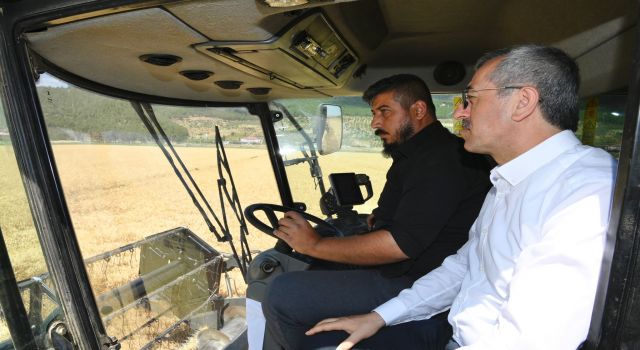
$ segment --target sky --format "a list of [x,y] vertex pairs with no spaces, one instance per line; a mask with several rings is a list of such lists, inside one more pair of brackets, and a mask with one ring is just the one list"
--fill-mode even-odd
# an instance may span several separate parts
[[66,88],[70,86],[66,83],[46,73],[42,73],[44,74],[41,74],[39,79],[37,83],[35,84],[38,86],[57,87],[61,87]]

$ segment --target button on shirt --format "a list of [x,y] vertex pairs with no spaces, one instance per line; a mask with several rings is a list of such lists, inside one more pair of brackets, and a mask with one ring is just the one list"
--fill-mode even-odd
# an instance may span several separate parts
[[447,258],[440,267],[416,281],[413,286],[375,310],[388,325],[428,318],[451,307],[449,321],[453,328],[453,338],[465,349],[529,349],[560,350],[575,349],[586,338],[598,281],[609,215],[616,168],[616,161],[603,150],[581,145],[571,131],[562,131],[511,161],[493,169],[489,178],[493,185],[470,232],[470,239],[456,254]]

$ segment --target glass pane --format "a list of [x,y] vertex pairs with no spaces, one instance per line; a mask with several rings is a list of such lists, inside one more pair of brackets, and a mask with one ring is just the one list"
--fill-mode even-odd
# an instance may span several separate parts
[[457,100],[461,101],[461,94],[433,94],[432,96],[434,104],[436,108],[436,114],[440,122],[448,129],[452,132],[454,132],[454,121],[453,116],[454,106]]
[[[231,272],[231,284],[221,283],[222,253],[232,253],[228,243],[218,241],[181,181],[186,183],[213,227],[221,236],[226,228],[234,238],[235,249],[240,252],[240,224],[227,197],[220,203],[220,186],[224,184],[231,195],[233,179],[241,207],[258,202],[279,203],[279,196],[258,118],[243,108],[192,108],[153,105],[154,114],[173,147],[175,154],[167,143],[163,144],[177,170],[172,167],[129,102],[96,94],[61,83],[38,87],[38,91],[67,203],[101,315],[108,334],[119,339],[123,349],[138,349],[148,346],[155,349],[176,349],[194,342],[197,335],[208,327],[214,327],[225,296],[244,295],[244,282],[237,268]],[[231,174],[223,169],[224,181],[219,180],[218,154],[215,142],[216,125],[220,131]],[[251,249],[265,250],[275,245],[273,239],[249,227],[249,245]],[[225,299],[223,303],[236,307],[233,300]],[[198,191],[207,199],[205,204]],[[191,183],[190,177],[194,179],[197,187]]]
[[[281,100],[277,102],[283,105],[300,126],[301,132],[287,116],[275,124],[282,155],[288,165],[286,169],[294,201],[305,203],[310,213],[324,218],[320,208],[320,192],[319,177],[312,174],[322,174],[321,179],[327,190],[330,186],[328,176],[332,173],[349,172],[362,173],[368,175],[373,187],[374,196],[365,203],[354,207],[360,214],[368,214],[376,207],[379,196],[386,181],[386,173],[391,164],[391,159],[381,155],[382,143],[370,127],[371,117],[370,107],[359,97],[341,97],[330,99]],[[343,133],[342,148],[337,152],[329,155],[317,156],[321,171],[315,170],[309,160],[309,139],[314,146],[314,125],[319,112],[319,107],[322,103],[342,106],[343,122]],[[452,130],[453,126],[452,114],[454,98],[460,95],[433,95],[437,117],[444,126]]]
[[582,99],[580,103],[580,119],[577,132],[576,133],[583,143],[603,148],[617,158],[619,157],[623,131],[627,94],[626,92],[609,93]]
[[[38,348],[44,349],[49,346],[45,336],[49,325],[54,321],[63,319],[46,266],[44,257],[35,228],[12,144],[9,136],[6,117],[2,106],[0,103],[0,226],[12,265],[15,276],[18,282],[24,305],[29,317],[33,332],[38,342]],[[7,322],[0,311],[0,349],[13,349]],[[0,74],[0,89],[4,85]]]
[[[328,175],[332,173],[349,172],[368,174],[373,187],[374,197],[365,203],[354,208],[360,213],[368,213],[376,207],[377,199],[382,189],[390,160],[381,156],[381,142],[372,132],[369,126],[370,120],[369,106],[356,96],[322,100],[318,99],[288,100],[279,101],[286,109],[293,120],[286,117],[274,125],[278,138],[281,154],[285,162],[287,175],[291,188],[294,201],[304,203],[307,207],[307,212],[320,217],[325,217],[320,210],[321,187],[328,191],[330,185]],[[314,156],[310,149],[316,149],[314,127],[318,121],[319,106],[324,103],[342,106],[343,128],[342,148],[337,152],[317,157],[319,168],[313,163]]]

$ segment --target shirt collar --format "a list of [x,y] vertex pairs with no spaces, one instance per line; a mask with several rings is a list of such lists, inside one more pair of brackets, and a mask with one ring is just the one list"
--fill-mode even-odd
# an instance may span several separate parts
[[392,158],[396,159],[404,157],[408,158],[413,154],[422,150],[422,147],[430,147],[430,145],[440,143],[437,136],[441,134],[444,128],[438,120],[436,120],[424,128],[400,145],[396,150],[392,152]]
[[556,134],[517,157],[510,161],[500,166],[498,166],[491,171],[491,181],[494,182],[494,177],[499,176],[506,180],[511,186],[515,186],[534,172],[566,151],[580,144],[580,142],[570,130],[565,130]]

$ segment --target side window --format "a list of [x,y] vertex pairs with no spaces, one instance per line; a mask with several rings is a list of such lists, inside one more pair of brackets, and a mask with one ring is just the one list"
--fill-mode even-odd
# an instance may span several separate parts
[[438,119],[447,129],[453,133],[455,133],[455,128],[456,122],[453,117],[453,113],[457,104],[461,103],[461,94],[432,94],[433,100],[436,110],[436,114]]
[[[13,272],[18,283],[24,307],[27,312],[33,335],[38,341],[37,347],[41,349],[48,348],[45,344],[45,335],[49,327],[54,321],[63,320],[63,314],[57,302],[52,282],[49,276],[43,253],[38,238],[12,144],[10,138],[4,109],[0,103],[0,237],[6,245]],[[9,330],[12,325],[6,321],[11,318],[0,311],[0,349],[14,349]],[[4,86],[0,74],[0,89]],[[0,283],[0,291],[4,287]]]
[[[391,159],[382,155],[382,142],[371,128],[371,108],[359,97],[343,97],[326,100],[314,99],[280,101],[312,141],[314,136],[313,130],[314,114],[318,112],[320,104],[325,103],[341,106],[343,122],[342,147],[338,152],[317,157],[321,169],[314,169],[306,159],[310,157],[308,142],[292,122],[285,117],[274,125],[277,132],[281,155],[285,161],[287,174],[295,202],[304,202],[309,213],[322,217],[319,204],[320,194],[319,178],[321,177],[325,187],[329,187],[328,175],[332,173],[347,172],[363,173],[368,175],[372,184],[374,195],[368,202],[354,207],[359,213],[369,214],[377,205],[377,201],[386,181],[386,173],[391,164]],[[453,130],[454,122],[452,118],[454,101],[460,94],[439,94],[433,96],[437,116],[441,123],[450,130]]]
[[[326,190],[330,187],[328,175],[332,173],[348,172],[363,173],[369,176],[373,189],[374,196],[365,203],[354,207],[359,213],[370,213],[377,205],[377,200],[386,180],[386,172],[392,160],[381,155],[382,143],[370,127],[371,115],[369,106],[364,103],[360,97],[343,97],[329,100],[313,99],[280,101],[303,130],[299,131],[295,124],[285,117],[274,125],[278,138],[281,153],[286,166],[286,170],[294,201],[305,203],[307,207],[307,212],[320,217],[324,217],[320,209],[320,178]],[[319,112],[319,107],[322,102],[341,106],[343,123],[342,146],[340,150],[331,154],[317,156],[320,168],[314,168],[309,160],[315,157],[309,152],[309,140],[312,144],[315,139],[313,128],[315,117]],[[308,139],[303,136],[303,132],[307,135]]]
[[347,172],[363,173],[368,175],[372,184],[374,196],[364,204],[354,207],[359,213],[368,214],[377,207],[378,199],[386,181],[386,174],[391,164],[391,158],[385,158],[382,154],[382,143],[379,137],[375,135],[370,126],[371,120],[371,114],[370,107],[359,97],[354,97],[349,100],[343,98],[343,143],[340,151],[321,158],[321,163],[325,177],[332,173]]
[[[240,225],[227,199],[221,204],[219,188],[224,185],[231,192],[231,177],[222,169],[226,180],[220,181],[215,134],[218,126],[233,180],[242,207],[255,202],[278,202],[279,195],[264,142],[259,119],[244,108],[193,108],[157,105],[151,106],[160,126],[171,142],[159,148],[130,102],[93,93],[60,83],[38,87],[40,100],[67,203],[101,317],[109,335],[118,338],[124,349],[141,349],[160,342],[163,349],[174,349],[194,339],[197,332],[208,325],[221,305],[222,295],[244,295],[242,276],[237,269],[231,270],[231,277],[239,282],[220,285],[223,253],[232,253],[228,243],[218,241],[214,233],[224,236],[222,225],[227,223],[237,251],[241,250],[239,241]],[[274,240],[249,226],[251,249],[264,250],[273,247]],[[172,162],[168,161],[164,154],[171,154]],[[162,138],[162,133],[156,128],[157,137]],[[194,206],[194,197],[201,206]]]
[[580,102],[580,120],[576,134],[582,141],[585,144],[591,145],[602,148],[618,159],[620,151],[624,121],[627,95],[625,91],[617,93],[609,93],[582,99]]

